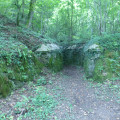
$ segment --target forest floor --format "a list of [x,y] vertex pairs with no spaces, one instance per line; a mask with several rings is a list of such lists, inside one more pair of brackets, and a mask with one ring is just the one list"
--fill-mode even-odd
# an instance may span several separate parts
[[[57,73],[53,73],[49,72],[44,75],[47,80],[49,84],[45,85],[42,89],[46,88],[48,94],[54,98],[57,103],[57,104],[53,112],[54,113],[50,115],[51,117],[46,120],[119,120],[120,120],[120,91],[115,86],[115,84],[113,88],[109,86],[109,82],[103,83],[94,83],[86,79],[84,74],[84,70],[80,67],[72,66],[68,66],[70,67],[65,67],[61,72]],[[0,111],[2,111],[2,113],[6,113],[5,115],[0,118],[3,118],[9,114],[9,120],[34,120],[33,118],[27,117],[29,118],[20,118],[21,114],[23,116],[24,114],[28,112],[31,105],[29,105],[31,101],[27,99],[31,96],[34,98],[35,94],[34,90],[38,89],[39,86],[36,87],[36,84],[34,87],[31,83],[28,85],[26,85],[22,88],[13,92],[13,94],[5,99],[0,99]],[[23,106],[19,111],[14,107],[18,102],[20,107],[23,103]],[[35,119],[36,120],[45,120],[47,119]],[[5,119],[0,119],[1,120],[7,120]],[[25,102],[26,99],[27,102]],[[28,104],[27,106],[25,105]],[[24,98],[24,102],[23,101]]]
[[53,116],[53,118],[57,118],[57,120],[119,120],[120,118],[120,108],[119,99],[120,98],[116,97],[115,90],[111,90],[108,86],[109,83],[104,84],[100,84],[88,82],[85,78],[83,69],[82,68],[78,68],[74,66],[70,66],[72,67],[67,67],[62,71],[62,75],[57,75],[54,82],[53,82],[52,86],[48,86],[49,89],[56,87],[54,86],[58,87],[58,91],[56,91],[57,95],[59,92],[61,95],[60,99],[58,96],[58,98],[59,104],[55,111],[55,113]]

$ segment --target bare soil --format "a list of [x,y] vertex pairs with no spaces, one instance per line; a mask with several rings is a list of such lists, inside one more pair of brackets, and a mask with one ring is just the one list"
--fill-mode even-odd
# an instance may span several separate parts
[[[56,95],[60,96],[55,99],[57,99],[59,104],[55,110],[55,112],[51,120],[119,120],[120,118],[120,104],[115,100],[117,100],[116,95],[115,97],[112,93],[112,97],[110,97],[111,95],[110,91],[107,91],[107,90],[107,86],[104,90],[100,90],[100,87],[90,87],[90,81],[89,83],[86,79],[85,81],[84,71],[82,68],[78,68],[74,66],[69,66],[71,67],[66,67],[62,72],[62,74],[59,74],[55,75],[54,81],[52,85],[48,85],[49,90],[57,88]],[[96,93],[99,91],[99,94]],[[106,94],[105,91],[106,91],[108,92]]]

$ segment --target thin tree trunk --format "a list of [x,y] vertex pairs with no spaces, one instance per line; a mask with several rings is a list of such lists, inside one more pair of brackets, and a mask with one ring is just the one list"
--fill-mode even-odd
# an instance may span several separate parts
[[24,16],[24,12],[25,2],[26,1],[22,0],[22,13],[21,17],[23,20]]
[[107,8],[107,2],[106,2],[104,15],[104,32],[106,32],[107,24],[106,26],[107,22],[108,21],[106,21],[108,13]]
[[73,5],[73,0],[71,0],[72,5],[71,6],[71,22],[70,35],[70,40],[74,39],[73,38],[73,8],[74,10]]
[[43,12],[42,10],[41,17],[41,34],[43,34]]
[[31,25],[34,13],[34,5],[36,1],[37,0],[31,0],[30,3],[29,11],[28,16],[27,27],[29,28]]
[[16,3],[15,4],[17,8],[17,14],[16,21],[16,25],[19,26],[20,20],[19,21],[20,16],[20,12],[21,6],[20,7],[19,2],[20,1],[16,0]]
[[20,10],[18,10],[16,21],[16,24],[18,27],[20,22],[19,21]]
[[100,9],[100,12],[99,10],[100,14],[100,26],[99,31],[100,29],[99,33],[100,31],[100,35],[102,35],[102,9],[101,0],[100,1],[100,7],[99,5]]
[[[111,33],[115,33],[115,28],[114,19],[115,21],[114,12],[113,15],[112,22],[113,20],[112,24],[113,28],[113,32]],[[114,4],[113,6],[114,2],[113,0],[112,1],[112,7],[114,7]]]

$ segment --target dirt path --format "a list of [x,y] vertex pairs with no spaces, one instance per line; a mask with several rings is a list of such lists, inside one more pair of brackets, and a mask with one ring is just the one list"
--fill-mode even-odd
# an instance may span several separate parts
[[[45,120],[47,119],[39,119],[34,117],[38,115],[39,115],[39,106],[38,108],[38,112],[37,112],[32,116],[30,111],[32,107],[33,114],[36,109],[33,104],[32,100],[36,99],[36,101],[39,97],[39,100],[43,99],[43,103],[42,106],[48,105],[49,107],[52,105],[51,102],[45,102],[44,100],[46,97],[46,93],[55,98],[58,103],[58,104],[55,109],[52,116],[48,119],[47,120],[120,120],[120,89],[112,89],[113,90],[112,92],[106,84],[102,84],[100,85],[98,84],[94,87],[89,87],[93,84],[92,83],[85,79],[83,68],[72,66],[71,67],[67,67],[62,70],[61,72],[52,74],[48,70],[44,70],[47,71],[42,73],[47,73],[43,75],[46,79],[48,82],[48,84],[44,86],[40,86],[33,82],[27,83],[26,85],[19,89],[15,91],[9,96],[5,99],[0,99],[0,120],[34,120],[32,117],[33,117],[37,120]],[[41,91],[36,97],[36,91],[40,92],[38,90],[42,90],[42,92],[45,90],[45,96],[38,97],[41,93]],[[30,119],[29,117],[25,118],[24,117],[27,113],[30,114]],[[1,113],[7,113],[1,118]],[[19,107],[19,109],[15,107],[17,104]],[[120,81],[116,84],[119,86]],[[116,86],[112,87],[116,88]],[[49,109],[45,109],[45,111],[47,110]],[[22,119],[19,118],[22,117]]]
[[98,99],[96,95],[96,90],[97,92],[98,88],[90,88],[89,86],[89,82],[85,80],[84,79],[84,74],[83,69],[77,69],[77,68],[72,66],[72,67],[63,68],[65,69],[60,73],[56,75],[55,75],[51,78],[48,76],[49,79],[54,79],[53,80],[53,84],[51,85],[47,85],[47,88],[51,91],[48,91],[52,93],[51,90],[55,91],[56,94],[55,95],[57,100],[59,104],[55,110],[55,112],[51,120],[119,120],[120,118],[120,104],[115,102],[114,99],[105,100],[103,96],[103,99]]

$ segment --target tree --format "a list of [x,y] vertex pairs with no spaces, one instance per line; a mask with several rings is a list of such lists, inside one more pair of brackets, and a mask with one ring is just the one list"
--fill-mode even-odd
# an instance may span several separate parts
[[96,36],[120,32],[120,1],[118,0],[0,0],[0,4],[1,14],[3,14],[10,17],[14,20],[16,20],[16,24],[19,25],[24,25],[42,34],[43,35],[48,36],[59,41],[65,41],[69,42],[79,40],[89,40],[91,37]]
[[30,4],[28,16],[27,25],[28,29],[31,25],[34,13],[34,11],[36,0],[30,0]]

